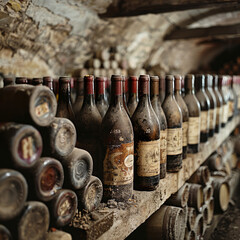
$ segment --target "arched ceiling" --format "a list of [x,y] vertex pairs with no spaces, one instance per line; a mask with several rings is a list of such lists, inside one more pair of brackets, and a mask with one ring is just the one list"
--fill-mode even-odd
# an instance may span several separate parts
[[[64,1],[56,0],[2,0],[0,4],[0,70],[6,74],[26,75],[30,77],[35,76],[40,76],[48,74],[56,76],[71,72],[83,66],[86,60],[92,57],[95,51],[111,47],[116,47],[122,56],[129,62],[129,66],[133,69],[147,68],[157,73],[185,73],[196,70],[201,66],[208,63],[214,56],[230,45],[235,45],[239,43],[239,6],[238,1],[224,0],[204,1],[196,0],[192,1],[188,0],[179,1],[175,0],[156,0],[146,1],[134,0],[130,1],[96,0],[89,1],[85,0],[68,0]],[[114,15],[117,8],[121,17],[115,18]],[[184,32],[190,33],[190,38],[184,36]],[[227,28],[229,32],[224,31],[221,27]],[[181,36],[174,40],[176,35]]]

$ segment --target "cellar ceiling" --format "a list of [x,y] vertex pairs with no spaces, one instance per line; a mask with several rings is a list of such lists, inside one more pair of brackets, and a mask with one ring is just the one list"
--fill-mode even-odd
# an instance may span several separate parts
[[130,1],[94,0],[67,0],[63,1],[57,0],[0,0],[0,71],[5,74],[23,75],[28,77],[48,75],[57,76],[71,73],[77,69],[83,68],[85,62],[92,57],[95,51],[103,50],[107,48],[114,47],[128,63],[130,69],[137,74],[139,69],[144,68],[155,74],[174,73],[186,73],[206,67],[215,56],[228,48],[240,44],[240,10],[238,1],[224,0],[207,1],[193,0],[183,0],[179,1],[173,0],[154,0],[146,1],[134,0]]

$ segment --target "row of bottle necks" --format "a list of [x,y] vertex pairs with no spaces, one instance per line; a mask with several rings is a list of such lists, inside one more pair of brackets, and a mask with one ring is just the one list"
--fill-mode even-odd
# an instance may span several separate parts
[[[111,79],[111,102],[106,101],[104,85],[106,81],[103,77],[96,78],[97,100],[95,105],[94,77],[88,74],[83,80],[77,78],[77,95],[73,112],[71,100],[70,78],[62,76],[59,80],[58,103],[56,116],[68,118],[75,124],[77,131],[77,146],[88,151],[93,158],[94,168],[93,173],[102,179],[104,186],[104,198],[124,201],[131,198],[134,178],[134,188],[138,190],[153,190],[157,188],[160,178],[166,177],[166,172],[178,172],[182,166],[182,159],[186,158],[187,153],[198,153],[200,142],[205,142],[216,133],[235,115],[240,106],[236,89],[239,89],[239,77],[200,75],[186,75],[184,79],[180,76],[173,76],[169,75],[164,78],[154,76],[142,75],[138,78],[134,76],[128,78],[128,102],[126,98],[125,78],[114,74]],[[22,83],[23,78],[17,78],[16,83]],[[184,86],[184,98],[182,98],[182,86]],[[48,77],[46,81],[52,83],[52,79]]]

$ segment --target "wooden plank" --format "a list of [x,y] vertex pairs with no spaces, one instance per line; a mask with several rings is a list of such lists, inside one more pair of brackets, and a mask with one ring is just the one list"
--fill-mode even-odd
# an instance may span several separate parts
[[216,26],[205,28],[185,28],[177,29],[173,31],[169,34],[164,37],[164,40],[173,40],[180,39],[199,38],[203,38],[215,36],[237,35],[240,35],[240,24],[232,24],[234,25]]
[[180,0],[182,1],[176,0],[151,0],[147,1],[137,0],[114,0],[110,6],[108,7],[107,12],[99,16],[106,17],[113,17],[134,16],[152,13],[160,13],[186,10],[200,8],[214,7],[236,5],[240,2],[237,0],[215,0],[211,1],[207,0]]

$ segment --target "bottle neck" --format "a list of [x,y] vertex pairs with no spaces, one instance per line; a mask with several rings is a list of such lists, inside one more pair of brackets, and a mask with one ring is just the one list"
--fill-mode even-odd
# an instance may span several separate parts
[[149,81],[143,80],[141,81],[139,81],[139,98],[141,99],[142,97],[150,99],[149,98]]
[[166,96],[172,96],[173,98],[174,94],[174,81],[172,80],[167,80],[166,83]]
[[66,82],[59,82],[59,102],[64,102],[69,103],[71,100],[71,90],[70,83]]
[[88,79],[84,81],[84,87],[85,85],[84,92],[84,100],[83,104],[85,105],[86,104],[91,105],[95,105],[95,99],[94,88],[94,84],[93,80],[90,80]]
[[78,96],[76,96],[77,98],[80,97],[84,96],[84,81],[77,81],[76,95]]
[[129,79],[129,96],[138,96],[138,84],[136,83],[139,83],[135,80],[133,80]]
[[121,104],[122,106],[123,102],[122,87],[122,81],[120,80],[116,80],[118,81],[112,81],[111,92],[111,100],[110,105],[113,106],[119,104]]
[[105,100],[105,82],[103,81],[96,81],[96,89],[97,87],[96,92],[96,98],[98,101],[101,100]]
[[150,86],[151,98],[155,97],[159,97],[159,81],[150,81]]

